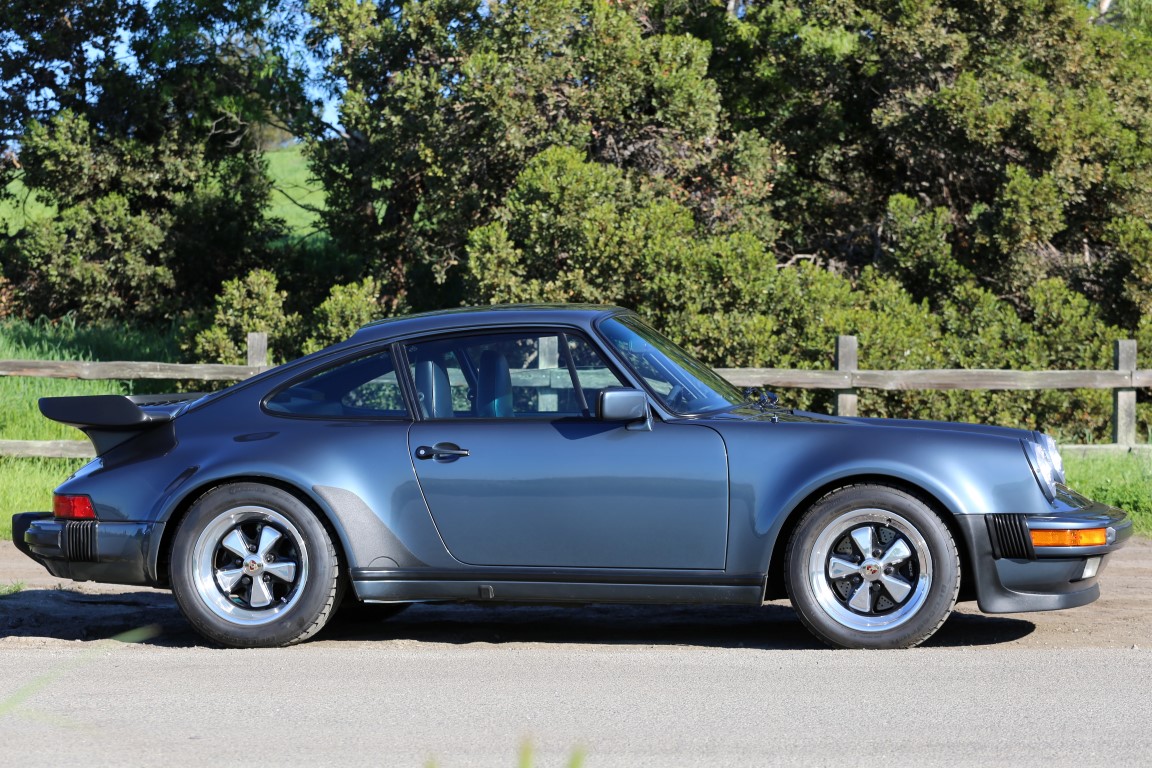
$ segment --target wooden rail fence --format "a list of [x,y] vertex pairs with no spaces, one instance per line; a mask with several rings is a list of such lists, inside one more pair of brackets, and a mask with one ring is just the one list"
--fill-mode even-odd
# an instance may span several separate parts
[[[991,390],[1102,389],[1113,390],[1112,445],[1099,448],[1131,450],[1144,447],[1137,444],[1136,425],[1136,390],[1152,387],[1152,369],[1136,369],[1136,341],[1128,340],[1116,341],[1113,370],[1073,370],[1027,371],[976,369],[904,370],[858,370],[858,347],[856,336],[837,337],[834,370],[812,370],[761,368],[717,369],[718,373],[737,386],[782,387],[835,390],[837,415],[856,416],[858,389],[903,390]],[[248,365],[180,364],[145,362],[80,362],[0,360],[0,376],[12,376],[109,380],[157,380],[240,381],[267,369],[267,339],[265,333],[248,334]],[[88,441],[26,441],[0,440],[0,456],[87,457],[94,455]],[[1097,446],[1083,446],[1078,449],[1086,450]]]

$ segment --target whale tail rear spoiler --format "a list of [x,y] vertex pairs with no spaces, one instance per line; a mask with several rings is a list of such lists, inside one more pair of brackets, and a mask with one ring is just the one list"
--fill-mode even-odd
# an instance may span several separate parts
[[148,429],[171,422],[189,403],[204,396],[200,393],[174,394],[125,396],[121,395],[107,395],[48,397],[39,399],[40,412],[47,418],[80,429],[90,438],[98,456]]

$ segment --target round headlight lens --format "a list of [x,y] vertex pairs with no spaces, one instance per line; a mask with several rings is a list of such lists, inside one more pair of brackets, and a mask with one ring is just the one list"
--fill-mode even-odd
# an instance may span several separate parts
[[1045,495],[1050,502],[1056,498],[1056,485],[1065,483],[1063,463],[1055,443],[1048,435],[1034,431],[1032,440],[1022,440],[1026,454],[1039,483]]
[[1044,446],[1052,465],[1055,483],[1066,484],[1065,470],[1063,461],[1055,441],[1051,436],[1043,433],[1039,433]]

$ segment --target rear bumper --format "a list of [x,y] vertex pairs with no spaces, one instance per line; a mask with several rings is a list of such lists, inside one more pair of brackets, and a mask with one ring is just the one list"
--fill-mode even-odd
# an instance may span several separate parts
[[17,514],[12,517],[14,545],[22,552],[45,567],[52,575],[77,581],[92,581],[121,584],[154,586],[153,580],[148,578],[146,566],[147,547],[153,533],[160,533],[158,524],[91,521],[72,521],[56,519],[50,512]]
[[[968,573],[973,580],[979,609],[987,613],[1012,613],[1066,609],[1094,602],[1100,595],[1098,580],[1111,553],[1121,548],[1132,534],[1132,522],[1123,511],[1071,494],[1057,510],[1041,515],[976,515],[955,517],[962,530],[968,547],[971,566]],[[1032,547],[1029,531],[1104,528],[1109,532],[1106,545],[1082,547]]]

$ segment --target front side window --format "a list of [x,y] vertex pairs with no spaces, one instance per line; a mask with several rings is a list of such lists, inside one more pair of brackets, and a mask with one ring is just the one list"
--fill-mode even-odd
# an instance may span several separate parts
[[678,414],[696,414],[726,409],[743,404],[747,399],[739,390],[673,342],[646,325],[636,316],[624,315],[611,318],[600,324],[599,328],[617,352],[635,371],[668,409]]
[[436,339],[410,344],[406,349],[422,416],[432,419],[463,418],[537,418],[596,417],[600,390],[607,386],[621,386],[621,381],[587,340],[570,332],[541,331],[491,334]]
[[265,408],[272,413],[322,418],[407,418],[408,414],[391,354],[384,350],[328,368],[278,391],[265,401]]

